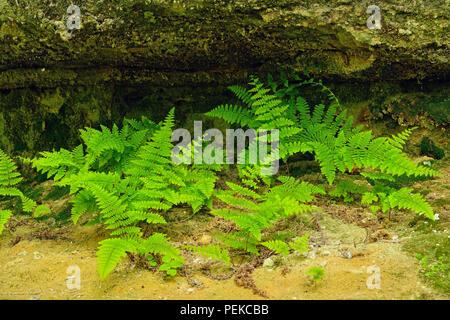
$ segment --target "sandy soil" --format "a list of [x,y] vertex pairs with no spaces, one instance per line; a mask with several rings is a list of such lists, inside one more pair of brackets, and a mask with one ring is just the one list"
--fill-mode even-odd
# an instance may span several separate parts
[[[100,226],[83,226],[67,224],[55,229],[50,220],[37,221],[27,216],[16,216],[10,221],[9,226],[0,238],[0,299],[266,299],[253,293],[250,289],[237,286],[232,277],[226,280],[215,280],[198,271],[209,262],[204,258],[191,259],[189,277],[179,276],[168,278],[159,273],[136,266],[127,258],[102,283],[99,279],[95,254],[98,242],[106,237]],[[314,213],[314,219],[318,222],[316,230],[311,233],[312,248],[308,254],[292,254],[286,257],[272,256],[273,266],[257,268],[252,275],[257,287],[266,292],[269,299],[449,299],[449,295],[431,288],[425,284],[419,274],[420,264],[414,256],[402,250],[402,245],[412,236],[406,224],[412,219],[410,214],[396,217],[393,221],[372,230],[369,236],[376,238],[376,242],[368,241],[367,229],[361,221],[369,223],[371,216],[360,208],[326,203],[321,211]],[[432,190],[426,197],[430,200],[449,199],[450,165],[441,170],[445,175],[440,179],[424,182],[419,186]],[[66,282],[71,273],[66,272],[69,266],[79,266],[81,273],[81,289],[68,289]],[[368,289],[367,281],[371,274],[367,271],[370,266],[380,267],[380,289]],[[304,272],[314,266],[321,266],[325,271],[325,277],[314,284]],[[201,232],[208,229],[206,225],[212,221],[194,222],[192,228]],[[439,213],[443,219],[450,215],[448,204],[439,207]],[[202,236],[198,235],[193,238],[200,241]]]
[[[104,282],[100,281],[97,273],[95,253],[98,240],[102,238],[97,227],[72,227],[63,236],[72,239],[42,240],[23,240],[13,246],[9,245],[18,235],[25,232],[31,226],[22,226],[16,233],[2,238],[0,242],[0,299],[264,299],[248,289],[236,286],[232,278],[227,280],[214,280],[195,272],[190,276],[202,285],[190,287],[185,277],[178,276],[172,279],[166,279],[162,274],[136,267],[130,261],[124,261]],[[257,286],[266,292],[270,299],[432,299],[445,297],[422,283],[419,277],[419,265],[416,259],[401,250],[401,237],[395,241],[381,241],[369,244],[353,244],[364,239],[365,230],[354,225],[347,225],[336,219],[324,214],[321,225],[325,228],[321,235],[328,239],[327,244],[311,251],[306,256],[300,254],[283,257],[273,257],[274,267],[262,267],[255,270],[253,277]],[[68,267],[73,265],[78,266],[81,271],[81,289],[67,289],[66,278],[72,274],[66,272]],[[378,266],[381,272],[380,289],[369,289],[365,283],[371,274],[366,272],[368,266]],[[313,285],[304,272],[312,266],[322,266],[326,272],[325,277]],[[349,250],[353,257],[349,259],[342,257],[342,250]]]

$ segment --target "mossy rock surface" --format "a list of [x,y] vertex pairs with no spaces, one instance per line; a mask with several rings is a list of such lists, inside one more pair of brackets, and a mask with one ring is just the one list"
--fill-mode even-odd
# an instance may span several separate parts
[[[167,0],[114,0],[108,1],[80,0],[76,3],[81,9],[81,29],[68,33],[66,25],[70,1],[32,0],[22,1],[0,0],[0,147],[9,152],[24,154],[61,147],[72,148],[79,143],[78,130],[86,126],[97,127],[101,124],[121,123],[123,117],[139,118],[142,114],[158,122],[175,105],[178,124],[189,128],[196,116],[220,104],[235,102],[226,87],[233,84],[245,84],[252,73],[264,79],[269,72],[276,76],[279,72],[292,70],[298,73],[309,70],[315,78],[320,78],[335,91],[342,103],[359,122],[386,120],[405,126],[417,125],[429,128],[446,127],[449,121],[448,78],[450,71],[448,31],[450,4],[444,0],[396,1],[378,1],[382,19],[382,30],[367,29],[367,7],[372,3],[343,0],[318,1],[274,0],[230,1],[204,0],[171,1]],[[310,88],[305,88],[303,94],[312,105],[324,99]]]
[[114,0],[110,1],[80,0],[76,2],[81,11],[81,28],[69,33],[66,26],[69,15],[66,10],[72,2],[68,0],[15,1],[0,0],[0,89],[34,86],[44,87],[117,81],[130,83],[147,82],[157,85],[224,83],[245,78],[248,72],[262,72],[291,68],[299,71],[310,65],[322,65],[320,77],[340,79],[387,80],[435,78],[447,79],[450,71],[448,31],[450,4],[444,0],[395,1],[377,1],[381,14],[382,29],[369,29],[366,24],[370,15],[366,11],[370,3],[366,1],[330,0],[326,1],[268,0],[236,1],[198,0],[173,1],[169,0]]
[[445,154],[444,150],[436,145],[431,139],[427,137],[423,137],[420,144],[420,150],[421,154],[425,155],[430,156],[438,160],[444,158]]
[[[177,127],[192,129],[195,120],[203,121],[204,130],[212,127],[226,130],[225,124],[202,114],[221,104],[234,104],[239,102],[225,86],[179,86],[169,87],[146,84],[131,86],[122,86],[110,84],[99,84],[91,86],[69,86],[53,88],[26,88],[7,90],[0,90],[0,148],[11,154],[32,155],[40,151],[56,149],[61,147],[72,149],[80,143],[79,129],[86,127],[98,128],[102,124],[110,127],[113,123],[121,124],[124,117],[138,119],[143,115],[157,122],[161,121],[173,106],[176,111]],[[444,97],[441,92],[447,88],[445,84],[435,85],[430,88],[424,88],[416,84],[403,85],[397,84],[388,87],[383,83],[327,82],[342,104],[358,122],[371,126],[377,121],[392,123],[392,134],[398,126],[421,126],[431,130],[444,129],[448,121],[444,120],[440,121],[445,115],[445,110],[440,112],[441,104],[427,104],[428,108],[414,109],[425,101],[443,101]],[[316,88],[310,87],[303,87],[301,94],[310,104],[329,103],[327,95]],[[245,86],[248,80],[237,83]],[[434,113],[439,114],[440,118],[433,117]],[[267,79],[262,75],[262,81]]]

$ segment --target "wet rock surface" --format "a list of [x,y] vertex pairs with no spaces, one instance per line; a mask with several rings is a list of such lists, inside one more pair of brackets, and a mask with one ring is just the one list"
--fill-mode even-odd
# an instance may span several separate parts
[[[381,16],[381,29],[369,29],[367,25],[369,1],[332,0],[328,1],[264,0],[241,1],[193,0],[182,1],[150,0],[77,1],[81,15],[80,29],[68,32],[67,25],[69,0],[55,1],[0,1],[0,147],[7,152],[25,155],[61,147],[72,148],[79,143],[79,128],[120,123],[123,116],[137,118],[144,114],[159,122],[171,107],[176,106],[177,118],[186,128],[192,119],[220,104],[234,102],[225,87],[232,84],[246,84],[249,74],[256,74],[264,78],[268,72],[275,74],[290,70],[301,73],[306,69],[316,78],[321,78],[333,89],[345,107],[354,107],[356,116],[361,122],[387,120],[399,125],[412,125],[430,128],[447,126],[449,120],[449,21],[450,3],[444,0],[416,1],[377,1]],[[315,97],[316,93],[305,92],[305,98]]]
[[245,78],[248,72],[278,70],[289,67],[300,71],[310,64],[321,65],[321,76],[345,79],[388,80],[423,78],[447,78],[450,69],[448,32],[450,5],[445,0],[422,1],[377,1],[381,16],[381,29],[368,29],[367,21],[371,14],[366,12],[371,2],[334,0],[328,1],[261,0],[247,1],[190,0],[179,2],[166,0],[158,1],[135,0],[131,1],[107,1],[80,0],[81,28],[69,33],[66,24],[69,14],[65,13],[70,1],[61,1],[56,5],[49,0],[18,6],[12,2],[2,2],[2,12],[0,16],[0,88],[5,89],[34,86],[43,87],[55,87],[63,85],[87,85],[115,81],[129,83],[150,82],[154,85],[189,85],[227,83]]

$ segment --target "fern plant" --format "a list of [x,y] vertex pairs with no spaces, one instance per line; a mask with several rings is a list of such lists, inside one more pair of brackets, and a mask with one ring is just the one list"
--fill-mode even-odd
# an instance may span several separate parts
[[186,245],[182,247],[184,249],[195,253],[204,257],[223,262],[229,264],[231,263],[231,259],[229,255],[229,251],[216,244],[214,245]]
[[58,151],[46,152],[41,152],[40,157],[32,160],[33,166],[43,173],[57,181],[66,176],[79,173],[82,170],[89,170],[99,172],[115,172],[119,174],[123,173],[134,157],[139,148],[149,140],[151,136],[159,126],[145,117],[140,121],[124,119],[122,129],[119,129],[116,124],[110,129],[102,125],[100,131],[92,128],[87,128],[80,130],[80,136],[83,143],[78,146],[71,151],[62,148]]
[[434,213],[430,204],[418,193],[414,193],[412,188],[403,187],[399,188],[395,186],[396,179],[387,175],[378,173],[372,173],[362,172],[371,186],[371,189],[362,194],[361,203],[364,204],[371,205],[369,207],[373,212],[380,211],[387,213],[393,208],[410,210],[418,214],[422,214],[429,219],[434,220]]
[[282,218],[287,218],[300,213],[311,211],[312,207],[306,203],[312,201],[315,194],[325,194],[323,188],[315,186],[306,182],[301,182],[291,177],[280,176],[278,179],[282,184],[272,187],[268,192],[263,195],[260,194],[253,189],[243,185],[227,182],[229,189],[217,191],[216,195],[226,207],[212,210],[212,213],[219,217],[232,221],[239,230],[229,234],[220,234],[216,236],[224,245],[232,248],[244,250],[255,254],[259,254],[258,246],[262,245],[278,253],[286,255],[292,250],[303,251],[307,251],[308,236],[304,235],[295,239],[291,242],[287,243],[279,239],[263,240],[263,231],[269,228],[277,221]]
[[[307,252],[309,245],[308,234],[275,236],[269,230],[278,220],[313,211],[310,203],[317,194],[325,194],[325,188],[287,176],[274,177],[261,174],[261,169],[268,167],[267,160],[288,160],[293,154],[309,152],[313,154],[329,184],[334,184],[338,172],[347,173],[358,167],[368,183],[358,184],[348,180],[342,180],[330,194],[352,202],[357,196],[364,205],[370,205],[372,209],[387,212],[392,208],[409,209],[433,219],[434,215],[430,205],[410,188],[396,188],[386,183],[400,176],[420,176],[433,177],[441,174],[435,170],[415,164],[401,150],[414,128],[408,129],[390,137],[375,137],[371,131],[364,131],[361,125],[354,128],[352,118],[347,116],[333,93],[319,81],[295,79],[295,84],[283,78],[283,87],[279,88],[271,79],[269,89],[256,77],[251,77],[249,89],[234,85],[229,89],[243,102],[243,106],[221,105],[207,114],[220,118],[231,124],[268,132],[251,142],[243,152],[237,155],[239,159],[248,159],[250,150],[269,149],[269,142],[278,144],[278,151],[265,158],[258,158],[257,165],[238,165],[239,173],[242,183],[227,182],[227,190],[215,190],[216,172],[223,167],[203,164],[175,164],[172,159],[173,144],[171,139],[174,122],[174,109],[170,111],[165,120],[157,124],[144,117],[139,121],[125,119],[121,128],[115,125],[110,129],[102,125],[99,130],[88,127],[80,131],[82,143],[71,151],[64,149],[51,152],[42,152],[38,158],[30,160],[36,169],[54,180],[56,186],[70,187],[71,199],[71,218],[75,224],[83,214],[95,215],[110,233],[109,238],[100,242],[97,254],[99,278],[104,279],[129,252],[145,256],[152,266],[159,265],[159,270],[173,276],[184,263],[182,250],[227,263],[231,262],[229,249],[243,250],[259,255],[262,246],[278,254],[286,255],[293,251]],[[215,197],[220,203],[211,212],[218,217],[231,221],[236,231],[226,234],[217,234],[220,244],[200,245],[188,244],[176,247],[164,233],[156,232],[155,225],[171,223],[166,218],[166,212],[175,206],[189,205],[195,213],[205,206],[211,207]],[[36,216],[47,211],[43,206],[38,206],[15,188],[20,179],[13,162],[0,151],[0,195],[21,197],[24,211],[34,211]],[[299,88],[304,85],[313,85],[326,92],[331,102],[329,106],[321,104],[312,107],[299,94]],[[3,209],[0,213],[0,233],[12,212]],[[195,151],[200,142],[194,141],[184,152],[195,158]],[[279,129],[278,139],[268,131]]]
[[412,188],[403,187],[398,189],[388,185],[386,181],[395,181],[393,177],[388,175],[379,175],[372,173],[368,173],[362,172],[362,175],[370,176],[369,183],[358,184],[350,180],[344,180],[339,182],[334,189],[328,193],[334,197],[343,197],[345,202],[353,202],[357,196],[362,205],[368,205],[371,210],[375,213],[380,211],[384,213],[387,213],[396,208],[400,210],[403,209],[411,210],[417,214],[422,214],[429,219],[434,220],[434,213],[432,208],[428,202],[419,194],[415,193]]
[[137,179],[140,183],[140,189],[138,195],[143,199],[139,201],[146,201],[145,205],[156,205],[155,209],[168,209],[173,206],[183,203],[189,204],[196,213],[204,204],[211,205],[211,196],[215,185],[216,177],[213,171],[205,167],[201,167],[182,165],[173,165],[171,157],[173,146],[171,139],[173,123],[173,109],[167,117],[163,126],[155,133],[150,141],[139,149],[136,155],[136,159],[132,161],[133,165],[127,169],[125,173],[133,179]]
[[306,274],[311,276],[312,278],[313,283],[314,283],[319,280],[320,280],[324,277],[325,273],[325,271],[323,268],[319,267],[312,267],[305,272]]
[[[293,115],[292,105],[281,99],[269,89],[265,88],[263,83],[256,77],[252,76],[249,83],[252,88],[248,90],[240,86],[230,86],[229,88],[238,98],[244,102],[244,107],[239,106],[221,105],[207,113],[207,115],[220,118],[230,124],[237,124],[243,127],[251,128],[258,131],[279,129],[279,140],[270,140],[271,144],[279,142],[280,154],[280,158],[284,159],[300,150],[300,145],[296,143],[296,138],[302,129],[298,126],[298,121]],[[262,140],[257,138],[251,142],[256,144]],[[265,159],[258,159],[262,162]],[[239,155],[242,157],[246,155]]]
[[[22,204],[22,210],[25,212],[34,212],[34,216],[38,216],[44,213],[49,213],[49,208],[43,205],[38,205],[31,199],[25,196],[16,186],[23,180],[18,171],[17,173],[17,167],[13,161],[0,149],[0,196],[11,197],[19,197]],[[11,210],[1,209],[0,207],[0,234],[2,234],[5,225],[9,219],[13,214]]]
[[75,195],[72,201],[72,220],[76,223],[82,214],[98,212],[99,219],[111,233],[109,238],[102,241],[97,253],[99,275],[103,279],[113,270],[119,261],[129,252],[147,256],[152,263],[159,259],[161,263],[159,269],[172,276],[184,262],[180,249],[173,246],[164,234],[154,233],[145,239],[142,227],[149,224],[165,224],[164,212],[177,205],[188,203],[196,213],[204,204],[209,204],[216,177],[211,170],[184,165],[174,165],[171,160],[172,148],[171,134],[174,123],[174,110],[172,109],[164,121],[157,125],[148,120],[139,122],[126,120],[121,130],[115,125],[111,130],[102,126],[101,130],[87,129],[81,131],[81,137],[84,143],[72,151],[62,150],[54,152],[42,152],[40,158],[32,160],[34,168],[56,179],[55,186],[70,186],[70,193]]
[[[409,136],[415,128],[407,129],[397,135],[389,137],[375,137],[370,130],[364,131],[362,125],[354,127],[352,117],[347,117],[346,110],[341,111],[341,107],[338,100],[327,87],[320,82],[316,82],[312,79],[303,81],[296,77],[297,82],[291,85],[287,79],[284,80],[284,88],[279,89],[271,79],[271,89],[266,88],[257,77],[252,77],[250,83],[251,89],[233,85],[230,90],[243,102],[245,106],[219,106],[206,114],[220,118],[231,124],[237,124],[248,127],[280,130],[279,149],[279,158],[286,161],[288,157],[296,153],[312,153],[319,164],[322,172],[330,185],[334,182],[337,172],[348,173],[358,168],[386,176],[396,177],[403,176],[416,176],[435,177],[441,175],[438,171],[416,164],[403,153],[402,148]],[[321,103],[312,108],[305,99],[298,95],[298,88],[305,84],[309,84],[321,87],[323,91],[327,91],[331,104],[327,107]],[[246,184],[250,186],[256,186],[258,179],[258,171],[246,168]],[[405,207],[405,203],[397,198],[406,195],[406,190],[399,191],[388,200],[394,206]],[[415,208],[427,209],[422,205],[418,206],[422,201],[415,195],[416,204]],[[431,217],[430,211],[426,210],[426,216]],[[381,193],[378,198],[383,197]]]

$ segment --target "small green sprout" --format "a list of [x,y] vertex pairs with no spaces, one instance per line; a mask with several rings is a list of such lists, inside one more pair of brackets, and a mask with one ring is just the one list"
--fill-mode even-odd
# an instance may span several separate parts
[[314,281],[321,280],[325,274],[325,270],[323,268],[319,267],[313,267],[309,269],[304,273],[311,275],[312,275]]

